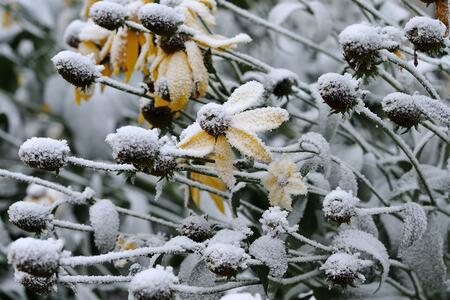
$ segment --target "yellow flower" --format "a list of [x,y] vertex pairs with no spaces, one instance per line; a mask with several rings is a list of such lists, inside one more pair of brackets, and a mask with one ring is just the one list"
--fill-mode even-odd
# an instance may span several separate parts
[[[227,188],[223,181],[217,178],[194,172],[190,174],[190,178],[206,185],[217,189],[221,191],[226,191]],[[224,199],[221,197],[213,193],[209,193],[210,197],[214,202],[217,208],[221,213],[225,213]],[[192,199],[196,206],[200,208],[200,190],[194,187],[190,187],[190,191]]]
[[297,170],[296,165],[287,157],[283,157],[282,159],[272,162],[268,168],[268,173],[262,180],[263,185],[269,192],[269,200],[272,206],[279,206],[291,210],[292,208],[292,195],[302,195],[306,194],[307,190],[302,181],[302,176]]
[[193,154],[203,156],[210,154],[215,161],[215,166],[218,172],[218,176],[230,187],[235,186],[235,179],[233,175],[233,164],[234,156],[231,145],[243,154],[264,162],[271,162],[271,154],[262,141],[257,137],[256,133],[277,128],[289,118],[288,112],[282,108],[269,107],[259,108],[246,111],[250,107],[255,105],[264,93],[264,88],[259,82],[251,81],[236,89],[223,105],[212,103],[204,105],[198,112],[196,121],[182,132],[178,147],[188,150]]

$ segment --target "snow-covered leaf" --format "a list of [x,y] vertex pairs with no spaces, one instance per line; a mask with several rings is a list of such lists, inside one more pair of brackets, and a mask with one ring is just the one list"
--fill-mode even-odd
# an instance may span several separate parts
[[421,206],[415,203],[412,202],[404,204],[404,209],[402,212],[404,216],[404,224],[402,230],[402,237],[400,242],[399,251],[399,256],[402,256],[403,252],[407,250],[410,247],[414,245],[414,243],[422,237],[427,228],[427,217],[425,212]]

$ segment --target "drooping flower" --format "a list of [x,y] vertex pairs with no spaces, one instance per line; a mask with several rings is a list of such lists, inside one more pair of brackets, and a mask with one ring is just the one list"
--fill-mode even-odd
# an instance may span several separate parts
[[282,159],[272,162],[268,168],[268,174],[263,178],[262,182],[264,186],[269,192],[269,200],[272,205],[276,205],[291,210],[292,208],[292,195],[304,195],[308,191],[302,181],[302,176],[297,170],[296,165],[287,157],[283,157]]
[[243,154],[264,162],[271,162],[271,153],[261,140],[257,137],[256,133],[277,128],[289,118],[288,112],[282,108],[267,107],[245,111],[256,104],[264,92],[263,85],[255,81],[251,81],[236,89],[223,105],[211,103],[205,105],[197,112],[197,121],[184,130],[181,135],[180,148],[190,150],[201,156],[212,154],[219,177],[230,187],[234,186],[233,165],[234,155],[231,146],[235,147]]

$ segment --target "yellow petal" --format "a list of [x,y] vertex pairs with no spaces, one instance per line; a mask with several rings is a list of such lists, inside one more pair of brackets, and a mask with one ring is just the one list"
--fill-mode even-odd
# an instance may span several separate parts
[[228,112],[232,114],[240,112],[247,109],[252,106],[255,105],[262,96],[264,92],[264,88],[262,84],[256,81],[249,81],[236,89],[230,96],[227,102],[225,102],[223,106],[227,109]]
[[258,160],[265,162],[271,162],[271,154],[261,140],[257,136],[245,131],[241,129],[231,127],[226,131],[226,136],[229,142],[232,146],[236,148],[245,155],[250,156]]
[[285,109],[273,107],[266,107],[243,112],[233,116],[231,126],[243,129],[252,132],[257,132],[271,130],[279,127],[283,122],[287,121],[289,117],[289,113]]
[[227,140],[223,135],[217,136],[217,138],[213,155],[215,162],[215,166],[218,173],[220,179],[226,184],[230,187],[234,187],[236,181],[233,174],[233,167],[234,155],[230,145]]
[[139,42],[141,46],[141,48],[140,53],[134,68],[135,70],[142,69],[144,68],[147,56],[149,51],[152,44],[152,40],[153,38],[151,34],[145,33],[140,35],[139,36]]
[[11,12],[8,10],[6,8],[3,12],[2,17],[2,27],[6,28],[7,27],[10,25],[11,21]]
[[131,30],[128,30],[127,39],[126,59],[125,70],[125,82],[128,82],[130,79],[134,70],[135,65],[138,57],[139,51],[139,44],[138,37],[137,33]]
[[193,201],[197,207],[200,207],[201,202],[200,201],[200,190],[197,188],[192,188],[192,187],[190,188],[191,196]]
[[89,12],[90,8],[97,0],[85,0],[83,7],[81,11],[81,16],[85,18],[89,17]]
[[285,191],[290,194],[295,195],[302,195],[306,194],[307,190],[301,179],[302,178],[300,174],[296,174],[296,176],[295,177],[291,177],[288,179],[288,183],[285,187]]
[[199,48],[194,41],[189,41],[185,43],[186,51],[191,69],[196,93],[193,97],[196,98],[204,96],[208,87],[208,80],[209,76],[203,60],[203,56]]
[[179,148],[193,150],[200,153],[204,155],[211,153],[214,149],[215,142],[215,138],[204,131],[195,123],[189,127],[184,131],[189,131],[184,135],[178,145]]
[[[209,186],[217,189],[222,191],[226,191],[226,186],[220,179],[210,176],[205,175],[198,173],[192,173],[190,175],[191,179],[205,184]],[[209,193],[210,197],[214,202],[216,206],[221,213],[224,213],[225,211],[224,199],[221,197],[213,193]],[[191,195],[194,202],[199,208],[200,204],[200,191],[196,188],[191,188]]]
[[269,200],[272,205],[277,205],[284,208],[288,210],[292,210],[292,200],[289,195],[287,195],[283,189],[284,188],[277,187],[279,188],[272,189],[269,193]]
[[97,62],[99,59],[100,50],[99,49],[95,43],[90,41],[82,41],[84,42],[80,42],[78,46],[78,52],[80,52],[80,54],[85,55],[93,54]]
[[77,87],[75,87],[74,90],[74,102],[78,105],[82,104],[81,103],[81,89]]
[[137,120],[139,125],[142,125],[144,123],[145,119],[143,114],[142,113],[141,111],[138,116],[138,120]]
[[169,61],[166,77],[168,81],[168,86],[170,97],[170,103],[169,107],[174,111],[178,111],[184,108],[188,101],[191,94],[192,88],[192,75],[187,58],[186,52],[182,51],[178,51],[172,55]]

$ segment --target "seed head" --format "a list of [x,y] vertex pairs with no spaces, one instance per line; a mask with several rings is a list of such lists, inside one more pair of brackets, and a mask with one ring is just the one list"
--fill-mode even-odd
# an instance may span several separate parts
[[172,54],[178,51],[186,49],[185,48],[185,42],[189,40],[190,36],[184,33],[176,33],[176,34],[169,36],[161,36],[159,40],[159,46],[168,54]]
[[197,121],[202,129],[209,134],[214,136],[218,136],[225,133],[229,126],[231,121],[231,119],[229,115],[222,106],[214,103],[210,103],[205,105],[198,111],[197,116]]
[[414,44],[415,49],[425,52],[435,52],[444,46],[444,42],[446,35],[446,26],[439,20],[428,17],[417,16],[410,19],[406,24],[404,28],[405,33],[407,38],[410,42]]
[[359,199],[353,196],[351,192],[349,192],[342,190],[338,187],[338,188],[327,194],[323,202],[323,211],[325,218],[326,218],[340,224],[343,223],[347,223],[355,213],[356,204],[359,202]]
[[68,45],[74,48],[77,48],[80,42],[79,35],[82,29],[86,26],[86,22],[79,20],[74,20],[69,24],[65,30],[63,38],[67,45]]
[[19,201],[14,203],[9,207],[8,211],[9,221],[15,225],[23,230],[30,232],[38,232],[42,230],[47,227],[47,223],[51,218],[51,212],[49,208],[40,204],[31,202]]
[[407,94],[399,92],[395,92],[387,95],[382,101],[382,108],[384,112],[390,120],[399,126],[409,128],[415,126],[420,122],[422,114],[420,109],[414,101],[413,97]]
[[33,137],[24,142],[19,149],[18,154],[23,163],[30,167],[50,171],[57,171],[66,164],[66,157],[70,150],[65,140],[57,140],[49,138],[43,138]]
[[208,221],[205,216],[192,215],[182,220],[177,232],[197,242],[202,242],[208,239],[212,236],[212,230],[211,225]]
[[157,107],[154,106],[154,102],[150,100],[145,98],[141,98],[140,103],[140,109],[142,114],[146,121],[148,121],[153,127],[158,128],[165,128],[172,122],[173,112],[167,106]]
[[344,113],[352,109],[356,105],[359,96],[358,89],[358,82],[352,78],[349,74],[342,75],[335,73],[327,73],[319,77],[318,82],[318,89],[321,96],[324,101],[335,111]]
[[50,293],[52,289],[56,282],[55,276],[48,277],[44,277],[36,276],[23,272],[19,271],[15,271],[14,277],[16,281],[24,286],[28,290],[40,295],[45,295]]
[[139,11],[139,18],[144,26],[151,31],[158,35],[166,36],[173,35],[177,31],[179,26],[183,23],[183,16],[180,14],[173,8],[163,5],[155,3],[151,3],[143,6]]
[[232,245],[233,244],[214,243],[206,248],[203,255],[204,259],[207,264],[208,268],[213,272],[219,275],[224,276],[231,276],[235,275],[238,270],[246,267],[246,262],[249,258],[249,257],[242,248]]
[[106,29],[111,30],[115,30],[122,26],[125,21],[125,17],[127,13],[125,7],[117,3],[108,1],[100,1],[93,4],[90,9],[90,16],[93,21],[98,25]]
[[133,278],[130,283],[129,288],[130,299],[135,300],[168,300],[172,299],[172,292],[171,285],[178,283],[178,278],[174,275],[171,267],[163,267],[158,265],[154,268],[148,269],[140,272],[136,274]]
[[327,279],[331,282],[335,284],[344,285],[350,285],[357,279],[364,281],[364,276],[358,272],[364,267],[364,261],[361,260],[356,256],[345,253],[335,253],[329,257],[320,269],[323,271]]

